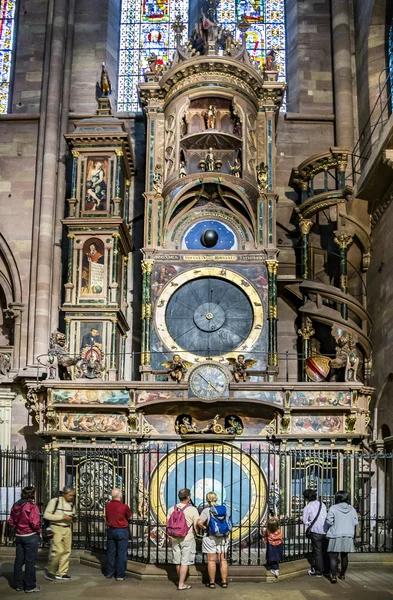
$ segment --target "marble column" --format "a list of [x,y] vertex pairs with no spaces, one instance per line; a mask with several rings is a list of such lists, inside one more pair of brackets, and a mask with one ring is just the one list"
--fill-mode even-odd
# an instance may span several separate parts
[[277,322],[278,318],[277,301],[277,282],[278,260],[273,260],[270,259],[265,261],[268,271],[268,329],[269,333],[268,344],[268,366],[278,367],[277,337]]
[[142,366],[149,366],[151,361],[150,346],[150,324],[152,316],[151,293],[151,275],[153,267],[153,261],[143,260],[142,263],[142,274],[143,278],[142,285],[142,346],[141,350],[142,350],[141,362]]
[[311,337],[316,333],[312,325],[312,320],[308,317],[306,317],[303,323],[302,328],[298,330],[298,334],[302,337],[302,381],[310,381],[305,371],[305,361],[310,355],[310,341]]
[[345,147],[351,150],[354,145],[354,128],[353,97],[352,93],[353,85],[353,81],[351,63],[351,34],[350,21],[349,0],[331,0],[332,22],[333,69],[334,75],[335,128],[336,146]]
[[[339,249],[340,259],[340,290],[344,293],[348,293],[347,263],[347,259],[348,249],[353,241],[353,236],[349,232],[343,231],[335,231],[335,235],[334,242],[338,245]],[[344,319],[348,319],[348,307],[346,303],[341,303],[341,314]]]
[[301,234],[301,276],[304,280],[309,278],[309,266],[308,247],[309,233],[313,223],[312,220],[303,219],[301,216],[299,219],[299,227]]

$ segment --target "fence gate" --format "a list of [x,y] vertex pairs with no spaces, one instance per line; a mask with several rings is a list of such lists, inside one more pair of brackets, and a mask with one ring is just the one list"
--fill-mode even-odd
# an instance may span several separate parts
[[[37,503],[43,513],[47,501],[65,485],[73,485],[76,490],[77,521],[74,525],[73,544],[75,548],[102,551],[106,551],[106,527],[103,517],[104,508],[113,487],[122,488],[124,499],[131,507],[129,558],[141,562],[165,564],[171,561],[171,543],[166,534],[166,516],[168,509],[176,503],[178,489],[189,488],[193,502],[200,511],[205,505],[205,495],[215,490],[221,503],[226,505],[234,525],[230,543],[229,560],[237,565],[256,565],[265,563],[265,549],[259,532],[270,513],[279,516],[284,538],[284,561],[302,558],[308,552],[308,541],[305,537],[301,516],[304,505],[303,490],[313,487],[329,509],[334,502],[334,493],[344,488],[350,492],[352,502],[359,514],[359,525],[356,530],[355,545],[359,552],[392,552],[392,497],[388,492],[393,480],[393,454],[361,454],[355,450],[346,451],[317,448],[304,450],[282,448],[279,444],[258,440],[233,444],[217,441],[195,442],[180,445],[177,441],[161,443],[151,442],[131,448],[99,448],[28,451],[2,451],[0,457],[0,515],[1,531],[0,544],[12,544],[14,540],[7,521],[12,504],[18,499],[22,488],[27,485],[35,485],[37,489]],[[197,562],[202,562],[201,545],[198,541]]]

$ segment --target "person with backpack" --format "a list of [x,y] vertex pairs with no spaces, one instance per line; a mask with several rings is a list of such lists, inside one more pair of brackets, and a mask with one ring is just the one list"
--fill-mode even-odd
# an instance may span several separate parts
[[282,559],[282,555],[283,539],[278,518],[274,516],[270,516],[267,522],[266,529],[264,535],[264,539],[267,547],[266,552],[266,559],[271,568],[271,573],[275,576],[276,580],[279,576],[279,563]]
[[68,573],[72,542],[72,525],[74,514],[74,509],[73,500],[75,496],[75,491],[73,487],[65,486],[58,497],[52,498],[49,502],[44,513],[44,519],[50,523],[50,528],[53,534],[52,541],[51,550],[44,577],[51,581],[57,580],[64,581],[69,581],[71,578]]
[[191,504],[190,490],[186,488],[178,492],[179,503],[169,509],[167,517],[167,535],[172,539],[173,562],[176,566],[179,581],[177,588],[179,591],[184,590],[189,590],[192,586],[186,585],[185,580],[188,573],[189,566],[194,564],[195,560],[196,548],[195,534],[199,515],[197,508]]
[[204,534],[202,544],[202,552],[208,555],[208,567],[209,583],[206,585],[211,589],[215,589],[215,580],[217,567],[216,562],[218,557],[221,579],[221,588],[227,588],[228,567],[227,556],[229,541],[229,536],[232,530],[232,522],[225,505],[217,505],[218,497],[215,492],[210,492],[205,496],[208,506],[202,510],[198,522],[198,526],[204,530]]
[[332,584],[337,584],[338,557],[340,553],[341,563],[341,567],[338,578],[344,581],[346,571],[348,567],[348,553],[355,552],[354,539],[355,528],[358,523],[358,517],[355,509],[349,502],[349,495],[347,491],[342,490],[335,493],[335,503],[328,511],[325,523],[325,531],[327,531],[328,545],[328,550],[330,565],[330,580]]
[[[36,573],[35,564],[37,557],[41,531],[41,519],[39,510],[35,502],[35,488],[31,486],[23,488],[21,498],[12,507],[8,525],[15,529],[16,541],[16,555],[14,565],[14,580],[17,592],[24,591],[28,593],[43,591],[41,587],[36,585]],[[24,564],[25,568],[24,579],[22,569]]]
[[317,492],[312,489],[305,489],[302,495],[307,503],[303,510],[302,518],[303,522],[306,527],[305,534],[308,539],[310,539],[312,546],[312,556],[311,561],[312,567],[308,572],[309,576],[320,577],[325,573],[328,574],[329,570],[328,562],[326,532],[325,534],[324,526],[327,513],[326,505],[321,501],[317,500]]

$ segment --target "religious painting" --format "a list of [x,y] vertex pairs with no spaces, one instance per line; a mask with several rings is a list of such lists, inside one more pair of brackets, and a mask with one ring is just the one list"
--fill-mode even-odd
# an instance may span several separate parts
[[52,393],[53,404],[76,404],[101,405],[105,404],[116,405],[130,405],[130,396],[128,391],[124,390],[110,390],[88,389],[54,389]]
[[90,238],[83,244],[83,250],[81,282],[81,297],[102,297],[105,292],[105,255],[104,244],[102,240],[98,238]]
[[87,348],[96,348],[100,350],[102,349],[103,339],[102,340],[103,330],[103,322],[82,321],[80,324],[80,352]]
[[109,432],[118,433],[128,433],[128,424],[126,415],[112,414],[101,414],[87,413],[83,414],[67,413],[62,416],[62,430],[66,431],[84,433],[105,433]]
[[174,399],[184,399],[184,390],[170,390],[166,391],[154,390],[144,390],[146,391],[137,392],[137,404],[160,402],[163,402]]
[[164,286],[174,277],[178,274],[181,269],[181,265],[166,265],[158,263],[153,269],[151,282],[152,296],[152,300],[154,301],[160,293]]
[[84,210],[89,212],[106,211],[108,210],[108,183],[109,161],[108,157],[89,157],[87,160],[87,173],[85,189],[85,193]]
[[351,392],[347,391],[310,391],[308,392],[302,391],[291,392],[290,399],[290,407],[307,406],[327,407],[334,406],[341,407],[343,406],[351,406]]
[[[238,390],[234,392],[234,398],[239,399],[237,398],[248,399],[255,401],[255,400],[259,401],[278,405],[283,406],[284,400],[284,396],[283,392],[279,391],[262,391],[246,390],[244,391]],[[250,371],[250,375],[252,375],[252,371]]]
[[343,419],[342,415],[292,415],[291,419],[292,425],[291,433],[294,433],[316,435],[321,434],[334,434],[341,433],[343,428]]

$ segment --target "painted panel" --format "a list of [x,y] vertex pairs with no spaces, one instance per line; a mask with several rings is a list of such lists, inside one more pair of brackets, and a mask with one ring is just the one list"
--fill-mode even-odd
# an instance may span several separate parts
[[184,390],[170,390],[166,391],[154,390],[144,390],[146,391],[137,392],[137,404],[142,404],[148,402],[150,403],[155,402],[160,402],[169,400],[174,399],[184,399]]
[[126,415],[112,414],[99,414],[87,413],[83,414],[67,413],[62,415],[61,424],[61,430],[65,431],[83,433],[107,433],[111,432],[118,433],[128,433],[128,424]]
[[66,404],[78,404],[99,405],[103,404],[122,405],[128,405],[130,402],[129,392],[124,390],[81,389],[53,389],[53,403],[57,404],[61,403]]
[[84,210],[88,212],[107,211],[108,209],[108,192],[109,188],[108,183],[109,161],[108,157],[98,157],[94,156],[87,159],[87,172],[84,199]]
[[290,407],[307,406],[327,407],[334,406],[351,406],[351,392],[345,391],[346,392],[334,391],[299,391],[295,392],[292,392],[290,398]]
[[291,429],[291,433],[309,434],[314,436],[320,434],[328,434],[341,433],[343,430],[343,415],[299,415],[293,416],[292,414],[291,421],[292,424]]
[[[248,399],[257,400],[263,402],[270,403],[278,405],[283,406],[284,402],[284,393],[279,391],[254,391],[248,390],[242,391],[238,390],[234,392],[234,398],[239,399]],[[252,375],[252,369],[248,372]]]

